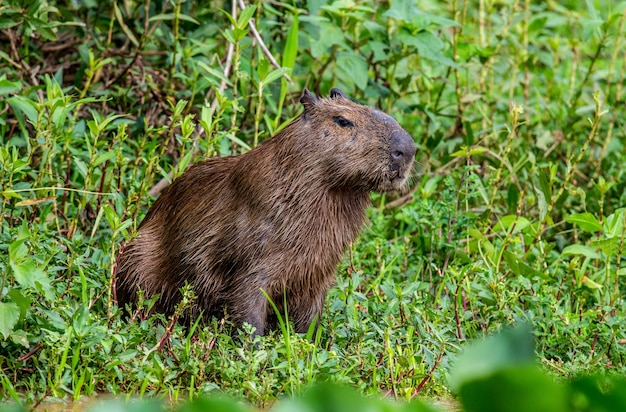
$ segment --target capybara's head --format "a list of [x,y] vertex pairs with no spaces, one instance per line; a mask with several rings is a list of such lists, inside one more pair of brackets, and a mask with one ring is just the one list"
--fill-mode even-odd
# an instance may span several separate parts
[[411,170],[416,151],[416,147],[412,138],[392,117],[380,111],[352,102],[340,89],[332,88],[329,98],[318,98],[306,89],[300,100],[304,107],[303,120],[307,126],[308,140],[317,142],[319,161],[324,163],[324,167],[329,173],[325,175],[330,185],[338,189],[347,188],[367,191],[384,192],[402,189]]

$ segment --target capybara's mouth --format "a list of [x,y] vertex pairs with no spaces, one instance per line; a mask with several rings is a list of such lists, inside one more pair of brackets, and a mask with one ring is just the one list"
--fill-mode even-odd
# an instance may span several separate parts
[[385,179],[381,180],[378,192],[388,192],[401,190],[406,182],[407,178],[406,172],[402,174],[400,170],[390,170],[387,174]]

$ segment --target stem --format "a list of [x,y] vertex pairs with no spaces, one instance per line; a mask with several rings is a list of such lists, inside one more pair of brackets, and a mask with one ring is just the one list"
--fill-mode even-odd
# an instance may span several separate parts
[[494,179],[492,191],[489,203],[490,209],[493,204],[498,190],[498,185],[500,181],[503,168],[506,161],[511,148],[513,140],[516,135],[516,132],[519,126],[518,118],[520,114],[524,113],[523,107],[516,104],[512,102],[510,111],[513,119],[512,123],[512,127],[508,136],[506,144],[504,151],[502,155],[502,159],[499,165]]
[[591,122],[591,129],[583,146],[577,157],[568,161],[568,170],[565,178],[556,195],[552,197],[549,204],[545,215],[541,222],[536,234],[528,246],[524,259],[526,259],[530,253],[534,245],[541,239],[543,231],[546,229],[547,219],[554,208],[556,202],[562,195],[571,181],[577,166],[581,161],[583,156],[587,150],[589,145],[595,136],[602,117],[604,113],[601,109],[601,102],[599,98],[599,94],[595,93],[593,97],[596,107],[594,117]]

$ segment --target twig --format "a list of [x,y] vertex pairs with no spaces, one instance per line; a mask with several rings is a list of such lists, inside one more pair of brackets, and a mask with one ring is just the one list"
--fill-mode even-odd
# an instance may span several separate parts
[[[250,28],[253,35],[259,43],[260,46],[264,53],[272,64],[274,66],[278,69],[282,71],[282,67],[278,64],[269,50],[266,46],[263,40],[258,32],[254,23],[254,17],[248,23]],[[283,76],[291,83],[293,83],[293,81],[288,74],[284,73],[283,72]],[[239,7],[243,10],[245,7],[243,0],[239,0]]]
[[19,361],[25,361],[32,357],[35,353],[42,349],[43,345],[42,343],[38,343],[33,349],[26,354],[21,356],[16,359]]
[[424,377],[418,385],[412,395],[411,398],[412,399],[416,396],[431,377],[435,370],[438,366],[441,360],[444,353],[445,345],[444,343],[441,348],[440,352],[433,366],[426,376],[424,376]]

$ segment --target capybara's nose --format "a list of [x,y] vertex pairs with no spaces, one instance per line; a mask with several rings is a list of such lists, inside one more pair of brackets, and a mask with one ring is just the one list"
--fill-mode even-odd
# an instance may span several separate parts
[[397,161],[401,161],[412,162],[416,153],[416,146],[411,136],[407,132],[402,129],[396,129],[391,133],[390,140],[390,150],[392,158]]

